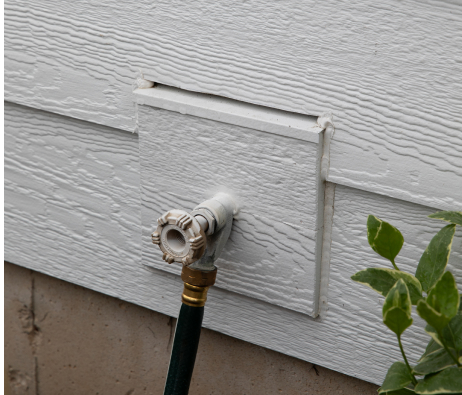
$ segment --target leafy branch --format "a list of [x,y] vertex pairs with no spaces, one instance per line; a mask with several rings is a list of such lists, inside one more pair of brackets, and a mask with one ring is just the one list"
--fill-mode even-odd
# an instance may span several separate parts
[[[440,230],[433,238],[421,257],[414,275],[399,270],[395,261],[404,243],[404,239],[400,231],[388,223],[370,214],[367,221],[367,235],[370,246],[376,253],[390,261],[394,268],[369,268],[358,272],[352,276],[353,280],[369,287],[385,297],[382,311],[384,324],[396,334],[399,346],[404,362],[395,362],[389,369],[379,393],[387,395],[407,395],[418,394],[425,395],[462,394],[462,311],[461,296],[458,291],[455,279],[451,272],[446,270],[457,224],[462,226],[462,212],[444,211],[430,214],[430,218],[443,220],[450,223]],[[416,313],[428,323],[425,330],[431,337],[424,353],[415,366],[411,366],[406,356],[401,340],[402,335],[406,329],[412,325],[412,305],[416,305]]]

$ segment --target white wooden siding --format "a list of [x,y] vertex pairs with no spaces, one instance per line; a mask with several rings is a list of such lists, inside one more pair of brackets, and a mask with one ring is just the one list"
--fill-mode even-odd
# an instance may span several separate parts
[[334,112],[336,131],[332,145],[329,181],[443,209],[462,209],[461,179],[462,145],[458,129],[462,121],[462,62],[460,26],[462,22],[462,6],[454,1],[411,0],[407,2],[363,0],[345,2],[285,1],[272,4],[259,0],[231,4],[227,1],[161,2],[143,1],[110,2],[38,0],[31,1],[6,1],[5,31],[6,67],[6,98],[11,101],[126,130],[133,130],[135,125],[131,91],[137,68],[141,68],[148,79],[165,84],[315,116],[328,109]]
[[[178,313],[182,283],[176,275],[141,265],[138,136],[105,127],[7,103],[5,109],[6,117],[5,140],[6,147],[5,174],[5,260],[174,316]],[[328,295],[328,309],[321,320],[216,287],[211,288],[204,321],[205,327],[372,382],[381,383],[389,364],[400,356],[394,337],[381,322],[381,297],[371,290],[353,283],[349,277],[356,271],[369,266],[386,266],[387,262],[372,252],[367,244],[365,226],[366,214],[373,213],[395,224],[403,233],[406,241],[398,262],[402,267],[412,271],[420,254],[432,236],[442,225],[439,221],[423,219],[435,209],[343,186],[336,186],[335,193]],[[403,341],[412,362],[422,353],[427,338],[418,319],[417,325],[405,333]],[[461,283],[462,277],[462,233],[457,231],[449,266]]]

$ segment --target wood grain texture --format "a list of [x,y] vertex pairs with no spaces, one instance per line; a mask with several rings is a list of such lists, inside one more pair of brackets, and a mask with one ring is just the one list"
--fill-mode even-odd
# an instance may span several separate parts
[[[172,316],[178,313],[182,284],[178,276],[141,265],[139,177],[137,136],[7,103],[5,136],[6,150],[5,175],[6,182],[5,205],[5,258],[15,263]],[[434,209],[342,186],[336,186],[335,194],[328,294],[328,310],[322,320],[315,320],[306,315],[217,287],[210,289],[204,321],[205,327],[375,383],[381,383],[391,362],[400,358],[395,339],[381,322],[381,297],[368,288],[352,283],[349,277],[358,270],[370,266],[387,266],[386,262],[367,247],[365,227],[366,216],[371,213],[391,222],[403,232],[406,241],[397,263],[405,269],[414,270],[417,259],[432,236],[443,224],[436,220],[424,219]],[[411,362],[415,362],[427,339],[420,321],[416,320],[416,325],[404,333],[403,340]],[[462,233],[458,231],[454,243],[450,266],[460,282],[462,277]],[[116,140],[113,133],[121,133]]]
[[258,0],[230,4],[226,1],[207,2],[161,1],[96,2],[84,1],[62,3],[56,0],[36,0],[32,2],[8,1],[6,7],[6,97],[12,101],[127,130],[134,130],[134,114],[130,96],[137,68],[143,69],[146,78],[165,84],[315,116],[330,109],[335,115],[336,134],[332,146],[330,181],[443,209],[462,208],[462,182],[462,145],[459,130],[462,120],[462,62],[460,26],[462,22],[461,3],[451,1],[415,0],[403,2],[388,0],[382,2],[358,0],[346,2],[308,0],[301,3],[294,0],[271,4]]
[[140,141],[140,160],[143,242],[143,263],[178,274],[180,264],[168,265],[161,259],[162,255],[159,249],[151,243],[151,233],[157,228],[157,220],[168,210],[177,208],[189,211],[218,191],[226,191],[236,198],[239,210],[226,250],[217,262],[220,274],[217,286],[315,316],[317,312],[319,279],[317,266],[320,262],[316,246],[317,237],[323,237],[318,232],[318,193],[322,205],[323,191],[318,190],[320,158],[321,147],[316,144],[206,119],[150,107],[139,105],[137,118]]
[[[136,266],[140,260],[140,221],[138,193],[139,171],[137,152],[138,146],[137,136],[101,126],[96,127],[90,123],[66,118],[20,106],[6,104],[5,148],[5,216],[7,260],[20,263],[28,258],[34,257],[34,269],[42,271],[42,264],[61,273],[66,273],[69,280],[77,283],[99,281],[94,278],[95,273],[87,270],[86,266],[96,266],[101,279],[111,276],[110,268],[117,262]],[[11,258],[11,250],[16,251]]]

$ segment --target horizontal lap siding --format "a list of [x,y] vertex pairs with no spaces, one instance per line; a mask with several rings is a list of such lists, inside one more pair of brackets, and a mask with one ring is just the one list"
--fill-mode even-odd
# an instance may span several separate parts
[[336,131],[332,144],[329,181],[443,209],[461,208],[462,160],[462,146],[459,129],[462,122],[461,43],[459,27],[462,22],[462,7],[449,1],[411,1],[398,3],[394,1],[306,2],[289,1],[271,4],[260,0],[240,3],[218,2],[98,2],[82,1],[65,3],[41,0],[32,2],[12,1],[6,3],[6,96],[9,100],[90,121],[127,130],[135,130],[135,120],[131,94],[138,66],[148,78],[168,85],[230,97],[239,100],[316,116],[327,110],[333,111]]
[[[329,303],[321,321],[273,304],[278,295],[270,289],[255,293],[269,277],[254,289],[227,267],[228,251],[222,256],[223,288],[240,285],[247,297],[218,287],[211,288],[204,326],[374,383],[381,383],[388,365],[400,356],[393,336],[380,321],[382,298],[367,288],[354,284],[349,276],[367,266],[387,266],[386,262],[371,251],[365,237],[365,217],[373,213],[399,227],[406,240],[398,265],[412,272],[429,239],[443,224],[424,217],[437,209],[462,209],[462,145],[459,128],[462,122],[461,39],[462,7],[449,1],[407,1],[299,2],[270,3],[259,0],[237,4],[226,2],[65,2],[38,0],[32,2],[8,1],[5,7],[5,90],[6,100],[64,115],[70,118],[6,103],[5,140],[5,258],[17,264],[168,314],[176,316],[182,284],[178,276],[142,265],[141,216],[138,135],[122,132],[137,130],[132,92],[139,67],[149,79],[168,85],[315,116],[329,109],[334,114],[335,132],[331,145],[329,181],[336,183],[327,296]],[[270,216],[263,211],[272,206],[271,215],[279,221],[272,232],[310,239],[314,214],[306,208],[301,214],[308,227],[302,232],[294,226],[295,206],[304,203],[301,194],[284,199],[279,207],[275,199],[262,200],[254,219],[245,214],[231,241],[236,246],[249,241],[244,234],[263,244],[270,255],[280,250],[271,248],[271,237],[262,241],[261,224]],[[418,318],[416,326],[406,332],[403,341],[414,363],[427,337]],[[462,282],[462,236],[458,230],[449,267]],[[184,199],[157,189],[158,199],[150,204],[169,206],[170,201],[193,205],[199,196]],[[273,161],[288,155],[281,152],[260,160]],[[308,306],[297,294],[289,296],[300,299],[296,308]],[[306,246],[299,251],[306,257],[313,253]],[[252,184],[241,187],[252,197]],[[159,153],[153,153],[151,161],[160,161]]]
[[[178,311],[182,284],[178,276],[141,265],[139,234],[140,230],[139,173],[137,136],[40,111],[6,103],[5,152],[5,258],[17,264],[174,316]],[[400,357],[393,334],[381,323],[381,297],[366,287],[353,283],[349,276],[366,266],[387,266],[387,262],[372,252],[365,239],[365,218],[371,213],[391,222],[403,232],[406,241],[398,262],[404,269],[413,271],[419,256],[432,236],[444,223],[424,218],[434,209],[338,185],[335,191],[333,231],[328,296],[328,309],[322,321],[312,319],[306,315],[215,287],[211,289],[204,324],[208,328],[372,382],[380,383],[390,363]],[[427,339],[421,321],[417,319],[417,325],[408,330],[403,337],[406,349],[410,349],[409,357],[414,363]],[[462,280],[462,233],[457,231],[449,268]]]
[[[138,140],[136,135],[89,123],[7,103],[5,111],[5,259],[18,264],[26,264],[32,268],[82,285],[104,283],[109,278],[116,283],[130,266],[136,267],[140,259],[139,167],[137,154]],[[117,265],[124,269],[118,272]]]

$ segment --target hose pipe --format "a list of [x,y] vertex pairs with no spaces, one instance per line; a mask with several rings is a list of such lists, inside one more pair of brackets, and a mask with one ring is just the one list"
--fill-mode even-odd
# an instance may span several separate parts
[[219,194],[199,205],[190,213],[177,209],[168,211],[159,218],[157,228],[152,234],[152,242],[158,245],[162,253],[162,258],[168,263],[181,262],[183,266],[181,276],[184,283],[184,287],[181,299],[182,303],[176,326],[175,333],[164,395],[188,395],[200,337],[205,304],[209,287],[215,283],[217,272],[214,262],[218,259],[230,234],[233,218],[236,213],[236,208],[232,199],[227,194]]
[[184,289],[182,295],[182,303],[176,327],[169,368],[164,393],[166,395],[183,395],[188,394],[191,379],[195,362],[200,336],[205,303],[207,299],[207,292],[209,287],[215,283],[217,269],[207,272],[192,269],[184,265],[181,275],[181,277],[184,282]]

